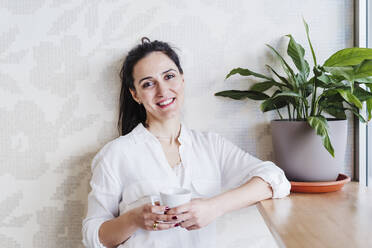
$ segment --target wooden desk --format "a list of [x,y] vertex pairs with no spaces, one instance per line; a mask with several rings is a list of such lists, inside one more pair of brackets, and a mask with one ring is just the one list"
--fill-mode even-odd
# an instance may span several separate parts
[[372,189],[361,186],[356,182],[349,182],[344,186],[342,190],[337,192],[316,194],[293,193],[288,197],[281,199],[266,200],[256,204],[266,223],[280,247],[296,248],[315,247],[325,247],[329,248],[334,247],[340,248],[341,247],[353,248],[360,247],[372,247]]

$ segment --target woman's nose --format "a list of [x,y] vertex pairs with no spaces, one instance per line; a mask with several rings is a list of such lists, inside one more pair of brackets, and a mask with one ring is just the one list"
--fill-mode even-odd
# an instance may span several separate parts
[[167,92],[168,88],[166,84],[167,83],[161,82],[158,83],[157,91],[158,95],[161,95],[162,96]]

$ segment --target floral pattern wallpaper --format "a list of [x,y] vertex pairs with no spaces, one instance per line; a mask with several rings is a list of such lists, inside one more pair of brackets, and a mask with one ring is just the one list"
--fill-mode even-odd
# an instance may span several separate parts
[[[118,136],[117,123],[120,83],[118,75],[123,58],[129,49],[140,42],[142,36],[170,42],[180,55],[185,74],[186,96],[183,112],[183,120],[190,128],[219,132],[247,151],[263,159],[273,159],[269,121],[277,117],[275,113],[261,114],[258,101],[234,101],[213,96],[215,92],[227,89],[247,89],[254,80],[240,77],[234,77],[225,81],[225,76],[233,67],[246,67],[262,73],[268,73],[263,65],[269,64],[279,68],[264,44],[268,43],[285,53],[287,39],[282,36],[290,33],[307,48],[305,32],[302,23],[302,15],[309,23],[312,40],[320,62],[338,49],[353,46],[353,0],[309,0],[299,1],[289,0],[279,1],[169,0],[160,1],[142,0],[0,0],[0,238],[0,247],[9,248],[32,247],[81,247],[81,222],[85,214],[87,197],[89,191],[90,165],[92,158],[104,144]],[[353,122],[349,120],[348,135],[348,147],[343,171],[351,176],[353,169]]]

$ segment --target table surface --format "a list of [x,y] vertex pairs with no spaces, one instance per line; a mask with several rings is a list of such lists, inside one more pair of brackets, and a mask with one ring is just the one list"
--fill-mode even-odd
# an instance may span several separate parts
[[293,193],[289,196],[281,199],[271,199],[260,202],[257,206],[266,223],[280,247],[286,247],[290,248],[295,247],[330,247],[372,247],[372,189],[364,186],[359,186],[358,182],[349,182],[339,191],[335,192],[314,194],[298,193]]

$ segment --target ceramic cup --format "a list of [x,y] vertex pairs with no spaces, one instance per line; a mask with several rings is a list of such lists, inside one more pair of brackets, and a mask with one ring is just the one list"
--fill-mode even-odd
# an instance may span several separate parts
[[191,199],[191,191],[187,189],[181,188],[169,188],[164,190],[160,191],[160,196],[153,196],[151,200],[152,200],[152,204],[154,205],[155,201],[160,201],[160,204],[164,206],[169,206],[167,207],[173,208],[183,204],[188,203]]
[[191,191],[187,189],[181,188],[170,188],[160,192],[160,196],[161,204],[167,206],[171,208],[179,206],[189,202],[191,199]]

